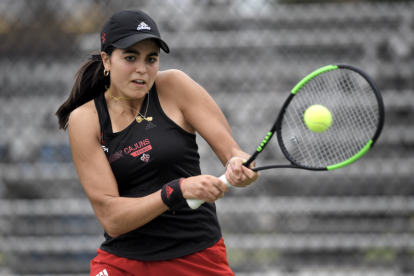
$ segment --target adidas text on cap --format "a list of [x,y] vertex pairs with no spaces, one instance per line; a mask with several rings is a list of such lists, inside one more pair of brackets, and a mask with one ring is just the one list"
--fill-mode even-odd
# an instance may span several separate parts
[[156,24],[154,20],[150,16],[143,12],[138,10],[124,10],[114,14],[104,25],[101,34],[101,51],[104,51],[107,46],[111,45],[120,49],[126,49],[143,40],[152,38],[158,41],[161,49],[168,53],[170,52],[168,45],[162,40]]

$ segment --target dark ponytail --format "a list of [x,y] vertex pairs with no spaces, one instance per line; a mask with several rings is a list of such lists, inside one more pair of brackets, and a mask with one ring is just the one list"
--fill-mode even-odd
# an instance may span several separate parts
[[[90,59],[84,62],[75,75],[75,82],[71,92],[67,100],[59,108],[55,114],[58,118],[59,122],[59,129],[67,130],[69,115],[73,110],[91,100],[106,90],[105,86],[110,84],[110,80],[109,76],[105,77],[103,73],[105,68],[101,59]],[[111,45],[104,50],[110,57],[114,49]]]

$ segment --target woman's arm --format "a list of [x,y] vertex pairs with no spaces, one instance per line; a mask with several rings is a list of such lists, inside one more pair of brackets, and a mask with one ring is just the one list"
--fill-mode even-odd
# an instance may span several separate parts
[[177,70],[168,70],[170,71],[159,72],[156,81],[160,96],[160,100],[164,110],[174,121],[188,131],[191,132],[197,131],[207,142],[219,158],[223,165],[233,157],[241,157],[232,159],[227,168],[226,176],[230,183],[235,186],[242,187],[246,186],[257,180],[259,174],[252,171],[242,166],[243,161],[248,159],[250,155],[242,151],[233,138],[230,128],[223,114],[220,109],[208,93],[198,84],[184,73]]
[[111,168],[102,148],[100,142],[100,130],[97,113],[93,100],[73,111],[70,116],[69,121],[69,138],[74,162],[80,181],[101,224],[106,231],[112,238],[135,229],[147,223],[169,209],[163,202],[159,191],[145,197],[139,198],[130,198],[120,197],[118,190],[117,183]]

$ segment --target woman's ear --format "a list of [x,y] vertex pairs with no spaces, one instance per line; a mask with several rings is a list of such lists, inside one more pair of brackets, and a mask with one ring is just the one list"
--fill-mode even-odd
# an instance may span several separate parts
[[106,52],[101,52],[101,56],[105,70],[109,72],[110,70],[110,58],[107,54]]

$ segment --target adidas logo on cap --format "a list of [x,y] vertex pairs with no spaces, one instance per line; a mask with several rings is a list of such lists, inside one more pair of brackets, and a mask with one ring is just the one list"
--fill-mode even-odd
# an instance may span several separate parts
[[151,30],[151,29],[146,23],[142,22],[138,25],[137,30],[141,30],[145,29],[147,30]]

